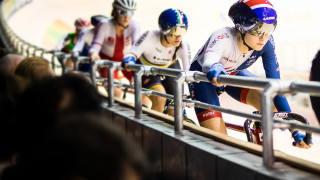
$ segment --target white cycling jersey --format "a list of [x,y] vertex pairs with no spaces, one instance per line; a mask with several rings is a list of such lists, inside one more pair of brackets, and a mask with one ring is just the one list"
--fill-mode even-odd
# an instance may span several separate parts
[[[111,18],[110,20],[107,21],[99,24],[96,32],[90,49],[90,53],[94,51],[97,55],[100,52],[109,57],[114,57],[114,53],[116,44],[116,34],[114,22]],[[124,45],[123,54],[124,54],[129,50],[132,45],[138,38],[140,34],[140,27],[138,22],[134,20],[131,20],[131,21],[127,28],[125,29],[124,34]]]
[[73,47],[72,55],[74,56],[78,56],[80,52],[80,55],[87,56],[89,55],[88,52],[94,37],[95,32],[95,28],[91,28],[93,29],[86,29],[81,31],[78,39],[76,43],[74,49]]
[[[162,67],[167,67],[172,64],[173,61],[172,58],[177,47],[174,46],[170,47],[166,47],[161,44],[161,34],[160,30],[151,30],[145,32],[129,51],[127,56],[130,55],[135,56],[135,59],[139,58],[141,63],[145,65],[155,66]],[[191,57],[191,53],[189,45],[187,41],[181,40],[181,48],[177,50],[176,55],[176,59],[180,58],[182,62],[183,70],[189,70]]]
[[240,51],[237,44],[237,33],[236,29],[232,27],[232,28],[227,27],[221,29],[214,32],[208,40],[203,49],[200,49],[200,51],[206,51],[204,52],[198,52],[196,57],[194,61],[196,60],[202,67],[202,71],[206,73],[208,72],[212,65],[218,62],[222,63],[225,69],[229,72],[238,68],[243,62],[247,61],[253,52],[252,50],[245,54]]

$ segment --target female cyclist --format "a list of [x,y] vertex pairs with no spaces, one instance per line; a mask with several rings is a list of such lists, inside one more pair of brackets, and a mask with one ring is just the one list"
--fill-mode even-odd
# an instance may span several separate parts
[[76,29],[75,28],[75,32],[69,33],[63,36],[59,41],[55,49],[56,50],[64,52],[68,54],[71,54],[74,47],[79,37],[81,31],[86,29],[90,27],[90,22],[82,18],[79,18],[75,20],[74,24]]
[[[112,19],[108,20],[105,22],[99,24],[89,52],[91,61],[99,59],[105,59],[114,61],[121,62],[125,53],[129,50],[131,46],[138,38],[140,34],[140,27],[137,21],[131,19],[136,9],[136,4],[135,0],[125,0],[127,1],[119,0],[114,0],[112,14],[111,12]],[[107,68],[100,68],[100,76],[106,78],[107,76]],[[114,93],[116,97],[121,97],[122,90],[119,88],[115,88],[115,93]],[[123,72],[130,82],[132,78],[132,72],[129,73],[124,71]],[[120,80],[120,75],[115,71],[114,78]]]
[[[124,57],[122,65],[127,69],[127,64],[132,63],[137,63],[150,66],[180,68],[179,66],[178,57],[182,62],[182,66],[183,70],[189,70],[191,55],[189,45],[183,38],[187,31],[188,25],[188,20],[186,15],[179,9],[167,9],[160,14],[158,21],[160,29],[158,30],[150,30],[145,32]],[[142,87],[158,91],[164,93],[173,94],[173,90],[174,86],[168,81],[161,81],[161,76],[142,76]],[[167,99],[159,96],[149,96],[152,103],[152,109],[162,113]],[[143,95],[142,102],[143,104],[148,106],[148,98]],[[170,78],[165,79],[169,80]]]
[[[266,76],[268,78],[280,79],[279,66],[275,52],[275,43],[272,34],[276,27],[277,23],[277,14],[273,6],[269,1],[253,0],[240,0],[231,6],[228,14],[236,27],[228,27],[217,30],[212,34],[202,48],[198,52],[191,65],[190,70],[195,71],[201,71],[207,74],[207,78],[211,83],[202,82],[190,84],[191,95],[195,99],[209,104],[220,105],[218,96],[216,90],[222,86],[217,80],[220,74],[225,74],[241,76],[256,77],[246,69],[252,65],[261,56]],[[226,134],[226,129],[221,112],[199,108],[195,108],[200,125]],[[235,99],[241,102],[252,106],[261,111],[260,98],[260,91],[252,89],[243,88],[230,86],[226,86],[225,89],[228,94]],[[277,96],[274,99],[275,108],[279,111],[292,112],[285,97]],[[296,130],[292,130],[292,136],[296,142],[298,147],[305,148],[311,147],[311,144],[307,145],[303,140],[305,136]]]

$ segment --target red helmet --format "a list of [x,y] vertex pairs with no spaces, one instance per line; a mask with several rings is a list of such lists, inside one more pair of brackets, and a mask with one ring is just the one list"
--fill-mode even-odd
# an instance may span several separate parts
[[85,28],[90,27],[91,23],[90,25],[90,22],[82,18],[78,18],[77,20],[76,18],[74,25],[75,23],[76,28],[81,30],[81,29]]

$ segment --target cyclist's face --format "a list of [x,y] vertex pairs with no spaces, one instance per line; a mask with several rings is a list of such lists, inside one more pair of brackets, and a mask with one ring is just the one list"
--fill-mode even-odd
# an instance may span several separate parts
[[173,46],[177,46],[175,47],[179,46],[182,40],[182,38],[179,34],[179,36],[171,35],[167,35],[166,37],[169,44],[169,45]]
[[118,10],[118,16],[117,18],[119,23],[123,25],[124,26],[128,26],[130,22],[133,15],[133,12],[129,11]]
[[253,49],[259,51],[262,49],[267,42],[269,38],[269,35],[267,34],[265,34],[261,36],[253,35],[249,33],[246,33],[244,37],[246,44],[252,48]]

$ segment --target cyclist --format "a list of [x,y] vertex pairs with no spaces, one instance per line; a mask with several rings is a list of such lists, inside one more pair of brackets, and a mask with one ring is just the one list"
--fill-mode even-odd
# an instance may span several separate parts
[[[194,99],[210,104],[216,105],[220,105],[218,96],[216,90],[222,86],[217,80],[220,74],[225,74],[241,76],[256,77],[246,69],[261,57],[266,76],[268,78],[280,79],[280,75],[279,66],[275,52],[275,43],[272,34],[276,27],[277,23],[277,14],[273,6],[269,1],[251,0],[240,0],[231,6],[228,14],[236,27],[226,27],[216,31],[212,34],[204,45],[198,52],[191,65],[190,70],[195,71],[201,71],[207,74],[207,78],[211,83],[202,82],[190,84],[191,94]],[[227,134],[225,125],[220,112],[216,111],[199,108],[195,108],[200,125],[211,129],[217,131]],[[251,89],[229,86],[225,86],[225,91],[233,98],[241,102],[252,106],[261,111],[260,98],[260,91]],[[292,112],[285,97],[277,95],[274,99],[275,108],[279,111]],[[296,130],[292,130],[292,135],[299,148],[310,148],[311,144],[307,145],[303,140],[305,136]]]
[[[109,20],[98,25],[96,33],[90,49],[90,59],[93,63],[93,61],[99,59],[104,59],[121,62],[125,53],[129,50],[131,46],[138,38],[140,34],[140,26],[137,21],[131,19],[136,9],[136,0],[125,0],[127,1],[119,0],[114,0],[113,5],[112,15],[112,19]],[[98,71],[100,72],[100,76],[106,78],[107,76],[107,68],[102,68]],[[120,97],[122,92],[121,88],[115,88],[115,96]],[[132,79],[132,72],[128,73],[123,71],[123,74],[127,77],[129,81]],[[120,75],[115,71],[114,79],[120,80]]]
[[77,18],[74,23],[75,27],[76,27],[75,32],[69,33],[63,36],[58,43],[55,49],[56,50],[64,52],[68,54],[71,54],[76,42],[77,42],[78,39],[81,31],[85,29],[90,27],[90,22],[82,18]]
[[[125,56],[122,63],[125,69],[127,69],[127,64],[132,63],[161,67],[181,68],[179,66],[178,57],[182,62],[182,70],[189,70],[191,55],[189,45],[187,41],[182,37],[187,33],[188,25],[188,20],[186,14],[182,11],[178,9],[165,9],[160,15],[158,21],[160,29],[158,30],[150,30],[145,32]],[[161,81],[161,76],[142,76],[142,87],[158,91],[164,93],[173,94],[173,88],[172,83]],[[165,98],[158,96],[149,96],[152,103],[152,109],[163,113],[166,100]],[[142,103],[146,105],[148,104],[148,99],[143,96]],[[167,87],[163,86],[167,83]]]
[[[315,56],[312,62],[312,65],[309,78],[310,81],[320,81],[320,74],[319,70],[320,66],[320,49]],[[314,110],[314,114],[315,113],[319,123],[320,121],[320,97],[314,96],[310,96],[310,98],[313,110]]]
[[[72,56],[73,58],[79,56],[79,55],[84,56],[89,56],[89,49],[93,40],[95,31],[98,24],[108,20],[110,18],[104,15],[95,15],[91,17],[90,21],[93,28],[89,29],[85,29],[81,31],[78,39],[72,51]],[[87,64],[79,64],[79,70],[86,72],[90,72],[90,68],[91,66]],[[72,59],[68,59],[66,63],[67,67],[73,69],[73,61]]]

